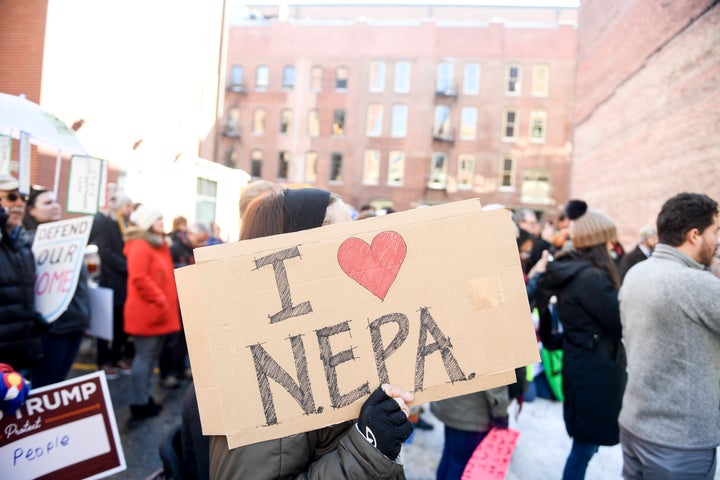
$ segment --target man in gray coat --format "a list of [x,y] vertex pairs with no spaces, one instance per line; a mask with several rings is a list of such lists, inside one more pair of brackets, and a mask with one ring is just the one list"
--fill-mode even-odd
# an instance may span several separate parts
[[625,479],[714,479],[716,467],[716,448],[720,443],[720,320],[720,280],[709,271],[718,247],[718,203],[704,194],[681,193],[666,201],[657,218],[659,242],[652,256],[628,271],[619,294],[622,325],[627,355],[628,379],[619,420],[624,462],[623,473]]

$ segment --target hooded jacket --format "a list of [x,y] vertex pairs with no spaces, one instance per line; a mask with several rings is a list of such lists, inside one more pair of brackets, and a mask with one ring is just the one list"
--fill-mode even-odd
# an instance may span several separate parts
[[169,334],[180,330],[179,306],[173,271],[173,263],[168,246],[164,238],[132,226],[126,233],[126,241],[123,252],[127,260],[128,277],[127,284],[127,297],[124,307],[124,322],[125,332],[131,335],[150,336]]
[[622,336],[617,293],[609,274],[574,254],[570,254],[548,264],[546,272],[539,278],[538,287],[546,295],[550,292],[556,294],[558,312],[563,328],[563,374],[564,418],[568,434],[577,440],[600,445],[616,445],[619,441],[618,416],[627,377],[625,370],[626,362],[624,348],[621,341]]

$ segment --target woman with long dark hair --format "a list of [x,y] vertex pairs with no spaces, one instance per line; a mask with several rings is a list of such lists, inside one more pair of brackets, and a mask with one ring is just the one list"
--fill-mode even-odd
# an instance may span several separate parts
[[575,200],[570,202],[566,211],[571,220],[569,229],[574,251],[547,265],[546,272],[539,278],[538,287],[543,296],[556,295],[558,312],[563,328],[563,374],[564,418],[567,432],[573,439],[572,449],[567,459],[563,475],[564,480],[583,479],[589,462],[600,446],[610,446],[619,443],[618,417],[627,376],[618,301],[619,277],[609,251],[617,235],[615,222],[601,211],[587,208],[586,202]]

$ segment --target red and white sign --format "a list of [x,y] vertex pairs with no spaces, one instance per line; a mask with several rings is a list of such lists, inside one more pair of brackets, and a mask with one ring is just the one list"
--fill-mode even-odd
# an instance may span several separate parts
[[519,431],[511,429],[497,429],[493,428],[477,447],[467,464],[462,476],[460,480],[501,480],[505,478],[516,443],[519,435]]

